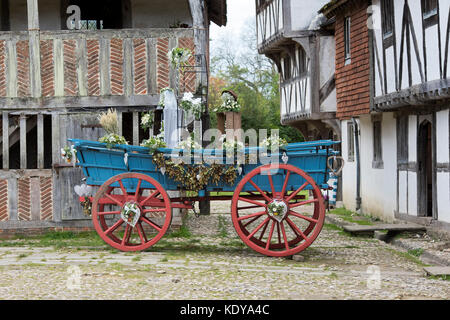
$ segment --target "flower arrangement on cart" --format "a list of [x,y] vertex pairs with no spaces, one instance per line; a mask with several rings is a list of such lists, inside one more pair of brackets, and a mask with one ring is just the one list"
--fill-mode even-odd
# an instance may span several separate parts
[[[158,242],[170,228],[173,208],[194,210],[194,202],[206,199],[207,192],[224,191],[217,196],[210,196],[207,200],[231,200],[231,216],[235,230],[244,243],[261,254],[280,257],[297,254],[311,245],[320,233],[325,219],[325,206],[322,190],[330,188],[327,184],[329,169],[327,165],[328,158],[337,154],[333,149],[334,141],[322,141],[288,144],[285,140],[275,136],[264,139],[258,147],[247,147],[241,142],[223,136],[219,138],[220,149],[202,149],[200,143],[190,136],[183,140],[174,148],[167,148],[165,139],[164,126],[158,135],[151,135],[138,146],[129,145],[125,138],[119,135],[117,114],[113,109],[99,115],[99,121],[107,134],[97,142],[71,139],[72,147],[62,150],[62,157],[82,168],[87,184],[77,190],[85,213],[90,214],[96,231],[105,242],[117,249],[124,251],[139,251],[148,249]],[[205,107],[201,99],[189,93],[179,99],[179,107],[199,119]],[[184,49],[176,48],[168,54],[174,68],[186,68],[191,52]],[[224,94],[222,106],[218,112],[229,111],[238,112],[241,107],[234,98]],[[154,121],[154,113],[150,111],[141,115],[141,127],[145,130],[150,130]],[[172,191],[190,191],[188,196],[182,196]],[[219,195],[232,192],[232,196]],[[166,103],[162,97],[160,105]],[[230,151],[233,155],[230,162]],[[97,191],[92,195],[95,186]],[[167,92],[174,94],[169,88]]]

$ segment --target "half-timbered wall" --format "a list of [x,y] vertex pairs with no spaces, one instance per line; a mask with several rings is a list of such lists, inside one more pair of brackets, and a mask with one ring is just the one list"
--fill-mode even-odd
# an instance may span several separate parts
[[291,54],[286,54],[282,56],[280,65],[281,67],[281,73],[280,77],[281,81],[280,91],[281,97],[281,116],[296,113],[310,113],[311,109],[310,97],[311,93],[310,86],[310,60],[305,51],[301,46],[297,45]]
[[262,43],[268,40],[283,31],[284,26],[283,9],[283,0],[272,0],[264,1],[256,0],[257,8],[256,19],[257,36],[257,40],[258,44]]
[[[372,5],[374,32],[374,68],[375,107],[379,108],[389,103],[388,99],[382,99],[380,97],[420,85],[425,85],[421,90],[428,94],[433,91],[441,88],[439,81],[450,77],[450,47],[449,43],[450,23],[450,0],[437,0],[437,9],[425,13],[421,4],[430,1],[414,0],[401,0],[389,1],[391,5],[386,5],[384,0],[374,0]],[[393,24],[391,32],[386,31],[386,19],[393,20],[387,24]],[[433,92],[429,95],[433,97]]]

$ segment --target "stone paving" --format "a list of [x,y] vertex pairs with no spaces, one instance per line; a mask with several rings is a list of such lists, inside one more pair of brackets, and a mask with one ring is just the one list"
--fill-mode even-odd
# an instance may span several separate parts
[[220,202],[213,205],[214,215],[197,217],[189,215],[185,223],[191,234],[182,238],[165,237],[151,251],[136,253],[122,253],[103,245],[91,247],[56,248],[27,245],[0,247],[0,298],[5,299],[206,299],[228,299],[232,300],[251,299],[450,299],[450,281],[426,277],[423,268],[425,264],[418,258],[386,243],[370,238],[350,237],[333,225],[327,225],[313,245],[300,255],[302,261],[266,257],[252,251],[243,244],[234,231],[229,213],[229,202]]

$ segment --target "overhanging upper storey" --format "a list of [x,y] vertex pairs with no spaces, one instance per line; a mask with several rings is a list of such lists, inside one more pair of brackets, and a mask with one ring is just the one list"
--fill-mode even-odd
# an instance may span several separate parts
[[[175,0],[171,1],[155,0],[107,0],[103,1],[75,0],[0,0],[0,105],[3,109],[76,108],[126,106],[154,106],[158,103],[160,89],[167,87],[175,87],[177,81],[181,91],[195,92],[205,83],[208,58],[207,34],[210,21],[220,24],[226,24],[226,0]],[[179,75],[170,65],[168,52],[175,47],[191,49],[193,56],[188,63],[196,67]]]
[[265,53],[272,48],[282,45],[290,38],[297,36],[303,36],[317,24],[316,20],[318,9],[328,1],[322,0],[307,1],[303,0],[256,0],[256,21],[258,49],[260,53]]
[[374,111],[391,111],[406,108],[414,108],[429,109],[435,107],[441,107],[444,103],[448,107],[447,103],[450,97],[450,0],[373,0],[371,9],[373,29],[373,81],[374,94],[373,107]]

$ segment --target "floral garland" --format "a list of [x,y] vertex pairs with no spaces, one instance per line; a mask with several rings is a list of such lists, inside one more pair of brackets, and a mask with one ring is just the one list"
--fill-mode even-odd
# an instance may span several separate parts
[[71,164],[73,159],[76,159],[76,155],[77,151],[73,146],[71,147],[65,146],[67,147],[61,148],[61,156],[66,162],[70,164],[70,162]]
[[160,148],[164,148],[167,146],[164,140],[164,131],[160,131],[162,132],[156,136],[150,137],[149,139],[145,140],[142,141],[141,146],[149,148],[149,152],[150,154],[154,154],[155,151]]
[[193,150],[197,150],[202,149],[202,146],[195,141],[195,139],[190,136],[185,140],[180,141],[177,146],[178,149],[181,149],[189,151]]
[[288,143],[284,138],[276,137],[271,137],[267,138],[261,142],[260,147],[265,148],[269,150],[277,149],[281,149],[288,145]]
[[234,96],[227,92],[224,92],[221,97],[222,101],[222,105],[221,105],[213,110],[213,111],[217,113],[226,112],[240,112],[241,110],[241,106],[236,100]]
[[104,143],[106,143],[108,149],[110,149],[114,147],[116,145],[128,145],[128,143],[124,137],[119,135],[115,133],[110,133],[99,139],[99,142]]
[[155,153],[153,156],[153,161],[159,170],[164,170],[164,174],[167,174],[170,178],[179,183],[183,189],[191,191],[197,191],[205,189],[210,181],[216,185],[218,185],[221,180],[230,185],[234,185],[237,176],[238,170],[235,166],[228,166],[221,164],[212,164],[208,166],[203,163],[196,165],[187,165],[182,162],[180,163],[176,163],[169,159],[166,159],[162,153]]
[[168,57],[171,64],[174,69],[176,69],[180,67],[184,67],[189,65],[189,60],[192,56],[192,51],[186,48],[181,48],[177,47],[168,52]]
[[226,135],[222,135],[220,139],[224,149],[228,151],[233,151],[231,150],[243,152],[242,151],[244,148],[244,144],[241,142],[233,139],[232,141],[227,141],[226,139]]
[[180,103],[180,108],[184,110],[186,112],[192,113],[196,120],[200,120],[202,115],[205,111],[205,107],[203,103],[202,102],[201,98],[195,98],[194,100],[194,96],[192,93],[188,92],[189,93],[184,93]]
[[142,113],[141,120],[141,128],[146,131],[153,127],[154,119],[154,113],[155,112],[151,111],[147,113]]

